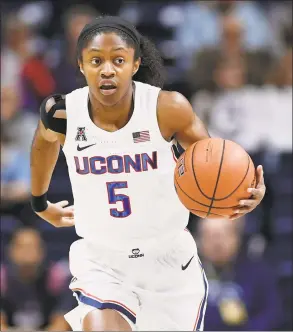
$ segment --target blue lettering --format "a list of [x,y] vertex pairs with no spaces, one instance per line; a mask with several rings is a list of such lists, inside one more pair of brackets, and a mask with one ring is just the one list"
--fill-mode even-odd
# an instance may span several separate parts
[[126,173],[130,173],[130,166],[137,172],[141,172],[141,159],[139,154],[136,154],[135,157],[135,162],[129,155],[125,155],[124,158],[125,171]]
[[148,153],[136,154],[132,157],[129,155],[125,155],[121,156],[117,155],[113,155],[106,158],[101,156],[94,156],[90,158],[86,157],[80,157],[74,156],[74,159],[77,173],[83,175],[90,174],[100,175],[108,173],[115,174],[126,173],[147,171],[150,169],[157,169],[158,167],[157,151],[153,151],[151,158]]
[[83,169],[81,169],[79,161],[79,158],[75,156],[74,158],[76,167],[76,172],[79,174],[84,175],[89,173],[89,164],[88,159],[87,157],[83,157]]
[[153,169],[157,169],[157,153],[155,150],[152,154],[152,160],[150,157],[147,153],[143,153],[141,156],[142,160],[142,167],[143,171],[148,171],[148,163],[152,168]]
[[103,174],[107,172],[107,170],[106,166],[102,166],[98,169],[96,166],[96,162],[100,162],[101,166],[103,164],[105,164],[106,160],[104,157],[96,156],[90,158],[90,163],[91,173],[96,174]]
[[[113,155],[114,156],[107,157],[107,160],[108,172],[114,174],[118,174],[123,172],[124,171],[123,158],[121,156]],[[118,164],[118,167],[114,169],[113,162],[116,160]]]

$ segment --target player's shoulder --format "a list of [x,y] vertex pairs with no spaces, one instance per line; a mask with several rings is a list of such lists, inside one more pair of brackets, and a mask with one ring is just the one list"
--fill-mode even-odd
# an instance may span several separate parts
[[157,106],[157,111],[159,122],[162,122],[168,124],[172,127],[182,124],[188,123],[192,122],[194,117],[194,113],[191,105],[187,98],[182,94],[176,91],[170,91],[162,90],[159,94]]
[[161,90],[159,94],[158,101],[158,107],[163,108],[161,109],[177,110],[181,110],[185,108],[191,109],[191,106],[188,100],[184,95],[179,92],[175,91],[171,91]]

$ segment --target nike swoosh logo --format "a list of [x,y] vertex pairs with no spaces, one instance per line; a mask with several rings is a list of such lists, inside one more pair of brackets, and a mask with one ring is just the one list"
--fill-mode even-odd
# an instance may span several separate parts
[[96,145],[96,143],[88,145],[87,146],[81,147],[78,145],[77,147],[77,151],[81,151],[90,147]]
[[183,265],[181,266],[182,270],[186,270],[189,265],[194,257],[193,255],[186,265]]

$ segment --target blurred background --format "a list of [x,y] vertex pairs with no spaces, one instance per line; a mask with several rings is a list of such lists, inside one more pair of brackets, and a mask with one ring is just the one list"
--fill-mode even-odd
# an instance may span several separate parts
[[[161,0],[151,1],[81,1],[67,0],[25,1],[7,0],[2,2],[1,19],[1,287],[1,329],[59,331],[70,330],[62,316],[76,304],[69,289],[68,251],[71,243],[77,239],[74,229],[55,229],[32,213],[29,202],[30,186],[29,150],[38,119],[39,105],[46,96],[55,93],[68,93],[81,86],[75,58],[75,44],[81,28],[98,14],[120,15],[135,24],[141,33],[146,35],[155,42],[164,59],[168,74],[166,89],[179,91],[188,98],[212,135],[230,139],[242,145],[250,154],[255,164],[264,165],[267,194],[260,207],[238,222],[202,220],[190,215],[189,229],[197,240],[200,253],[210,284],[205,330],[292,330],[293,295],[292,240],[293,227],[292,210],[292,1],[165,1]],[[51,201],[68,200],[72,204],[72,197],[65,159],[61,150],[48,195]]]

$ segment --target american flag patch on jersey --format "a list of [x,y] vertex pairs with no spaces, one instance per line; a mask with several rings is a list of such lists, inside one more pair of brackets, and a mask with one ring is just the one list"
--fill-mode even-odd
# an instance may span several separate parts
[[143,142],[150,141],[150,135],[148,130],[144,131],[143,131],[132,133],[134,143],[138,143]]

